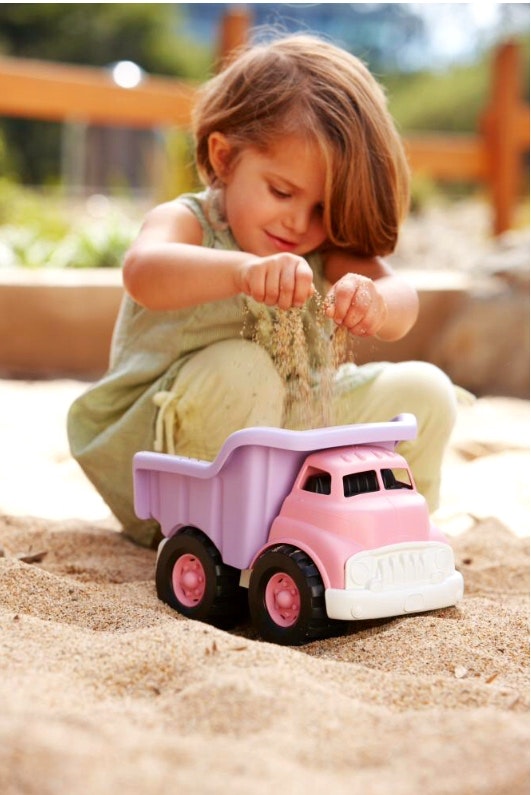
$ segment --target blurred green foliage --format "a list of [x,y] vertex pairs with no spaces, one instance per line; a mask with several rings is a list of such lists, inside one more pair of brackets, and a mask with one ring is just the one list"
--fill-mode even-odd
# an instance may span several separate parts
[[[398,73],[380,76],[381,81],[387,89],[390,109],[402,133],[413,131],[472,132],[478,130],[478,121],[488,102],[492,76],[492,61],[495,50],[490,50],[479,57],[473,64],[459,65],[443,71],[423,71],[411,73]],[[519,38],[521,65],[521,78],[522,98],[529,102],[529,36]]]
[[0,53],[8,55],[98,66],[105,66],[120,60],[132,60],[147,72],[190,78],[204,77],[210,68],[211,56],[209,49],[194,43],[180,34],[180,12],[178,3],[96,3],[92,4],[56,3],[33,4],[21,3],[2,3],[0,7]]
[[74,202],[66,199],[58,192],[43,191],[20,186],[4,178],[0,180],[0,267],[55,268],[71,267],[82,268],[103,268],[119,267],[122,263],[123,255],[137,233],[141,219],[140,207],[124,206],[103,196],[94,196],[85,201]]
[[456,67],[443,73],[420,72],[398,76],[392,75],[384,80],[388,93],[390,110],[402,132],[411,131],[472,132],[477,130],[477,120],[488,99],[490,74],[484,59],[479,63],[469,66]]

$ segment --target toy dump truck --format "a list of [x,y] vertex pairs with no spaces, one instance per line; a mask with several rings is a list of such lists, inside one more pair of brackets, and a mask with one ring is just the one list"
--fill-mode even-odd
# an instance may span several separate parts
[[259,427],[238,430],[227,439],[213,463],[163,453],[139,452],[134,457],[135,510],[140,519],[155,518],[165,537],[159,547],[155,581],[159,598],[185,616],[223,626],[237,623],[243,604],[248,602],[252,622],[265,641],[294,645],[327,635],[337,622],[395,616],[453,606],[463,594],[463,578],[455,569],[453,551],[438,530],[431,525],[426,501],[417,491],[407,463],[395,450],[396,443],[416,437],[415,416],[404,414],[389,422],[324,428],[304,431]]

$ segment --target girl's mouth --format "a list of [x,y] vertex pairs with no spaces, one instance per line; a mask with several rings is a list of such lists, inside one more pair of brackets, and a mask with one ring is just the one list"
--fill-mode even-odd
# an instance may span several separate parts
[[276,248],[281,251],[293,251],[297,247],[297,243],[280,237],[266,231],[266,235]]

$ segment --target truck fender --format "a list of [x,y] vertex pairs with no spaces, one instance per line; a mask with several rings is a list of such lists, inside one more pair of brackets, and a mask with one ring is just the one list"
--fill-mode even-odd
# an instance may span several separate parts
[[[312,538],[308,539],[308,534],[311,529],[305,523],[303,532],[298,535],[296,525],[291,528],[294,533],[277,535],[256,553],[249,566],[251,571],[262,553],[278,545],[285,544],[303,551],[313,562],[319,571],[325,588],[345,588],[345,563],[348,558],[362,549],[359,545],[355,544],[350,540],[346,543],[342,543],[337,537],[323,538],[323,530],[315,527],[315,536],[319,543],[312,543]],[[319,552],[315,551],[319,546]]]
[[312,548],[307,544],[301,543],[300,539],[293,537],[285,537],[281,539],[275,539],[275,543],[268,543],[261,548],[255,555],[249,565],[248,572],[252,571],[261,555],[267,551],[272,550],[281,545],[288,545],[294,548],[299,549],[307,554],[317,568],[321,576],[325,588],[330,587],[328,574],[323,563]]
[[165,531],[164,534],[165,540],[172,538],[178,534],[182,532],[189,527],[199,531],[204,532],[201,528],[196,525],[188,523],[180,523],[172,527],[169,531]]
[[202,532],[201,528],[194,525],[184,524],[180,524],[174,526],[169,532],[165,533],[163,537],[159,543],[157,549],[157,561],[163,548],[168,541],[173,538],[180,533],[189,528]]
[[305,522],[298,522],[292,518],[278,517],[271,529],[267,546],[269,548],[275,544],[288,544],[305,552],[312,560],[320,572],[325,588],[345,588],[345,563],[348,558],[362,550],[361,546],[351,538],[342,538],[334,533],[324,531],[322,527],[309,525]]

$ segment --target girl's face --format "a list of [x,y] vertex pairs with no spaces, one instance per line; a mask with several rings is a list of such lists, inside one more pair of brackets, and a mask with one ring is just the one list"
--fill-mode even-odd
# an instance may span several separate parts
[[230,163],[231,147],[226,137],[219,133],[212,133],[209,141],[211,162],[218,176],[224,184],[225,215],[235,239],[241,249],[257,256],[266,256],[282,252],[305,255],[319,248],[326,240],[323,218],[323,206],[325,191],[325,166],[324,159],[317,145],[301,137],[288,136],[265,152],[252,148],[245,149]]

